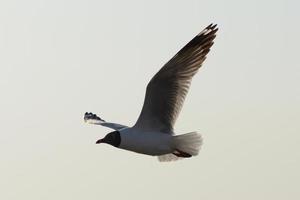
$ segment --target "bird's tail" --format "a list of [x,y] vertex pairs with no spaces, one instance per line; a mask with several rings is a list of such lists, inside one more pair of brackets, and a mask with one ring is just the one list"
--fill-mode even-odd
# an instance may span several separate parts
[[173,153],[164,155],[158,157],[159,161],[165,162],[168,161],[172,161],[177,160],[180,158],[185,158],[194,156],[198,155],[200,149],[202,144],[202,138],[200,134],[196,132],[190,132],[192,133],[181,134],[183,135],[178,135],[173,137],[173,142],[175,149]]

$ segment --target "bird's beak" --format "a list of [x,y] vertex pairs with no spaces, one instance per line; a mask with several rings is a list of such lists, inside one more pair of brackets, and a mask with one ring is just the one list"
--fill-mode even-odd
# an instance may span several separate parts
[[96,143],[97,144],[103,143],[104,142],[103,139],[99,139]]

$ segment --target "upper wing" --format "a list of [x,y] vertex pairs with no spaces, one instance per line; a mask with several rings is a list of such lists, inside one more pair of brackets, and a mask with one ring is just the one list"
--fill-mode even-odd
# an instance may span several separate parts
[[107,122],[102,119],[95,114],[86,112],[84,116],[84,121],[91,124],[101,125],[107,127],[111,128],[115,130],[119,130],[123,128],[126,128],[127,126],[119,124]]
[[211,24],[202,31],[186,45],[168,62],[164,65],[156,75],[152,78],[147,87],[144,103],[141,113],[134,127],[150,131],[162,131],[168,133],[173,133],[173,126],[183,105],[184,100],[189,88],[192,78],[201,66],[206,57],[207,53],[209,52],[218,29],[216,26]]

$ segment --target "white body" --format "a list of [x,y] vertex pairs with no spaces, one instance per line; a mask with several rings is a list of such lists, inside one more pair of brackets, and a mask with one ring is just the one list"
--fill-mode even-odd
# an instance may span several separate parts
[[173,152],[175,148],[173,144],[173,136],[170,134],[159,132],[145,132],[136,128],[125,128],[120,130],[119,130],[121,137],[121,143],[119,147],[119,148],[135,152],[154,156],[168,154]]

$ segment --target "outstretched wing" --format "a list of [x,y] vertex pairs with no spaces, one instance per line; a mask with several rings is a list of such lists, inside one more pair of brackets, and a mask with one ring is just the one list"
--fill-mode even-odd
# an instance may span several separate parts
[[126,128],[127,126],[119,124],[107,122],[99,117],[95,114],[86,112],[84,116],[84,120],[86,123],[100,125],[111,128],[115,130],[119,130],[123,128]]
[[149,131],[162,131],[168,133],[173,133],[173,126],[181,109],[192,79],[206,58],[207,53],[209,52],[218,29],[216,26],[211,24],[202,31],[186,45],[168,62],[164,65],[156,75],[152,78],[147,87],[144,103],[141,113],[134,127]]

